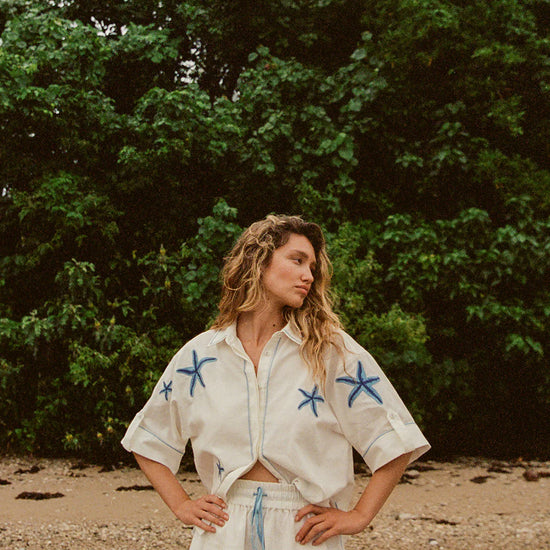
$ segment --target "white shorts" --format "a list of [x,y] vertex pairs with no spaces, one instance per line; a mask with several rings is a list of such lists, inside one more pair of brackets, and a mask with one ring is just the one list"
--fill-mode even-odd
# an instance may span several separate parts
[[[237,480],[229,490],[226,501],[229,519],[223,527],[215,526],[217,533],[209,533],[195,526],[192,543],[189,550],[298,550],[312,545],[302,545],[296,542],[295,537],[306,518],[300,522],[294,521],[297,511],[308,504],[293,485],[282,483],[265,483],[247,480]],[[338,536],[331,538],[321,545],[313,547],[324,550],[344,550],[342,537]]]

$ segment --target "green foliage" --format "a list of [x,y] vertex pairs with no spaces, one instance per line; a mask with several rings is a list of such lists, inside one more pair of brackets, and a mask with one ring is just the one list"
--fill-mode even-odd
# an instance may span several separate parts
[[550,453],[549,336],[550,134],[548,4],[540,0],[466,3],[443,0],[325,0],[313,2],[221,2],[129,0],[125,2],[13,0],[0,6],[0,448],[52,454],[75,453],[107,461],[122,456],[118,443],[127,422],[146,399],[167,360],[184,341],[207,326],[215,314],[221,261],[242,227],[270,212],[300,213],[324,226],[334,266],[334,302],[348,331],[372,351],[422,423],[439,455],[457,452],[539,455]]
[[111,275],[99,275],[94,264],[73,259],[66,262],[56,276],[52,295],[42,306],[17,320],[3,318],[0,322],[0,345],[24,364],[2,359],[0,371],[0,388],[4,397],[1,407],[3,421],[1,426],[5,448],[46,453],[77,452],[100,461],[111,460],[121,455],[118,442],[135,410],[149,395],[168,360],[183,342],[185,336],[203,330],[209,321],[217,301],[219,268],[223,255],[241,230],[232,220],[237,212],[221,200],[214,207],[212,215],[200,220],[197,235],[183,243],[180,251],[170,255],[163,246],[158,253],[150,253],[129,263],[141,274],[140,288],[136,294],[110,300],[109,295],[118,285]]

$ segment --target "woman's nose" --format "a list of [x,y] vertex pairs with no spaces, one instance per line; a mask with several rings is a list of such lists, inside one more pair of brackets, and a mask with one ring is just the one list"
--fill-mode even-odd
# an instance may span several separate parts
[[312,282],[314,278],[311,270],[308,266],[303,272],[302,274],[302,278],[303,280],[308,282]]

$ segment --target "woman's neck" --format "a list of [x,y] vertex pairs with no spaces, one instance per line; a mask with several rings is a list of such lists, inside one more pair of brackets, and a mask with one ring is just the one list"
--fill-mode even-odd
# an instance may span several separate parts
[[238,318],[237,323],[237,334],[240,340],[252,343],[257,346],[267,342],[273,334],[284,327],[286,323],[283,316],[282,310],[274,310],[266,308],[261,310],[241,313]]

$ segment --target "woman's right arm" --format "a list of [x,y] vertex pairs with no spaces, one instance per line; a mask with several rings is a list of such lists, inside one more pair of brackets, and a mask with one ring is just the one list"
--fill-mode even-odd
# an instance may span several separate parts
[[215,532],[214,526],[204,522],[210,522],[222,527],[229,518],[225,511],[226,505],[224,501],[215,495],[206,495],[195,500],[191,499],[168,467],[134,452],[135,457],[140,467],[155,489],[173,513],[186,525],[195,525],[208,532]]

